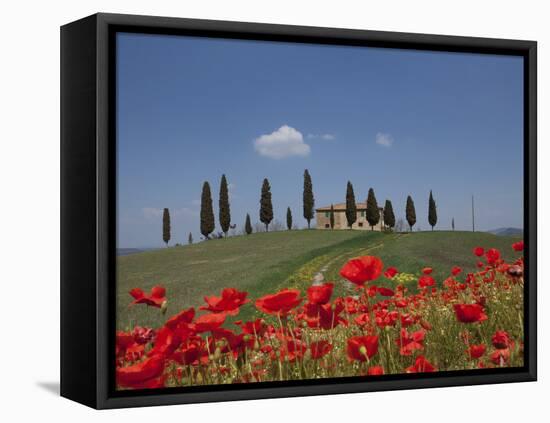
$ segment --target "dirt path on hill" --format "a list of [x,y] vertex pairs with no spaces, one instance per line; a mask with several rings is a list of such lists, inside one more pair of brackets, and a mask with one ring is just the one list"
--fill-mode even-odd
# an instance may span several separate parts
[[[332,264],[344,257],[354,257],[364,255],[368,253],[373,250],[377,249],[383,246],[385,244],[382,242],[366,248],[357,250],[350,254],[349,252],[347,253],[341,254],[333,258],[323,265],[314,275],[312,281],[312,286],[316,286],[324,284],[325,279],[325,274]],[[398,235],[393,239],[396,240],[403,236],[405,236],[408,234],[396,234]]]

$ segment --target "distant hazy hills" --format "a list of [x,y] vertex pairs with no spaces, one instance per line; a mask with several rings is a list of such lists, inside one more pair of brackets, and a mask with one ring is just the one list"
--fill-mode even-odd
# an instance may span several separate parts
[[506,228],[499,228],[491,230],[485,231],[495,235],[502,236],[522,236],[523,234],[523,230],[518,228],[504,227]]

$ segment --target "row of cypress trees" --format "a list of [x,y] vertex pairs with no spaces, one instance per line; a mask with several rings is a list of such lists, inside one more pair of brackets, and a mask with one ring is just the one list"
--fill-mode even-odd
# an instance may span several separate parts
[[[379,223],[380,215],[377,202],[374,191],[371,187],[368,192],[366,207],[366,218],[372,230]],[[357,219],[357,209],[353,185],[348,180],[346,192],[346,210],[345,212],[348,226],[350,229]],[[407,222],[411,231],[416,222],[416,212],[414,202],[411,196],[407,196],[405,212]],[[395,227],[396,222],[392,204],[390,200],[386,200],[383,211],[384,224],[387,228],[391,228]],[[430,192],[428,210],[428,221],[433,230],[437,222],[437,215],[436,204],[431,190]],[[330,220],[330,227],[334,228],[334,209],[331,205]]]
[[[375,196],[374,190],[371,187],[368,192],[366,207],[366,218],[372,230],[380,222],[380,213],[378,207],[378,203]],[[357,208],[353,186],[350,181],[347,182],[346,197],[346,210],[345,212],[348,226],[350,229],[357,219]],[[386,200],[384,210],[384,223],[389,228],[393,228],[395,225],[395,217],[392,205],[390,200]],[[331,205],[331,219],[330,224],[332,228],[334,226],[333,209]]]
[[[201,233],[207,240],[215,228],[214,212],[213,211],[211,190],[208,181],[204,181],[201,197],[200,226]],[[219,224],[226,237],[231,225],[231,219],[228,184],[225,175],[222,175],[220,184],[219,201]],[[269,229],[269,225],[272,221],[274,217],[271,188],[268,178],[264,178],[261,191],[259,217],[261,221],[265,226],[267,232]],[[310,223],[314,216],[314,200],[311,176],[306,168],[304,175],[303,202],[303,214],[308,223],[308,228],[310,228]],[[250,216],[248,213],[245,220],[245,231],[248,235],[253,231]],[[287,208],[287,227],[290,231],[292,227],[292,214],[290,208]]]
[[[202,235],[208,239],[210,235],[215,229],[215,223],[210,185],[208,181],[205,181],[202,188],[200,218],[200,230]],[[219,201],[219,222],[221,228],[226,237],[231,225],[231,220],[229,198],[229,191],[226,176],[222,175],[220,184]],[[163,215],[163,240],[167,245],[171,237],[170,233],[171,231],[170,216],[168,208],[164,208]],[[193,241],[192,233],[189,233],[188,241],[190,245]]]
[[[269,225],[274,217],[272,200],[271,187],[267,178],[264,178],[261,191],[260,206],[260,210],[259,214],[260,220],[265,226],[267,232],[269,229]],[[314,216],[314,200],[312,180],[308,170],[305,168],[303,179],[303,216],[306,220],[308,225],[308,230],[310,227],[310,223]],[[286,219],[287,229],[291,231],[293,222],[292,213],[290,207],[287,207]],[[252,228],[250,224],[250,217],[247,213],[245,224],[245,230],[248,235],[252,232]]]
[[[215,221],[213,209],[212,196],[209,182],[205,181],[202,188],[200,218],[200,232],[208,240],[215,227]],[[229,199],[229,188],[225,174],[223,174],[220,181],[219,202],[219,224],[226,237],[231,226],[231,217]],[[264,178],[261,190],[259,217],[267,232],[274,216],[272,200],[271,187],[268,179]],[[307,168],[304,172],[303,189],[303,215],[310,229],[310,223],[314,216],[314,200],[312,180]],[[357,209],[353,185],[348,180],[346,192],[346,209],[345,213],[348,226],[350,229],[357,218]],[[368,192],[367,201],[366,218],[372,230],[379,223],[380,215],[374,191],[371,187]],[[392,204],[390,200],[386,200],[383,213],[384,223],[387,228],[395,227],[396,222]],[[416,222],[416,215],[415,206],[410,194],[406,201],[406,219],[411,231]],[[432,230],[437,223],[437,215],[436,206],[432,191],[430,191],[428,220]],[[169,209],[165,208],[163,212],[163,241],[168,245],[171,230]],[[288,207],[286,217],[287,230],[292,229],[293,218],[290,207]],[[247,212],[245,223],[245,231],[248,235],[253,231],[250,216]],[[334,228],[334,207],[331,205],[330,220],[330,227]],[[189,243],[192,243],[192,233],[189,233]]]

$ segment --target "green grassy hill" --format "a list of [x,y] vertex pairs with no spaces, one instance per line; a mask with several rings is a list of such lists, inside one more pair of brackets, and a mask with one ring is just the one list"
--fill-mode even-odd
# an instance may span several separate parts
[[[146,291],[155,285],[166,286],[169,305],[167,316],[176,313],[184,307],[202,305],[204,295],[218,295],[223,287],[233,287],[250,292],[248,297],[253,299],[284,287],[296,287],[303,290],[310,286],[314,275],[321,271],[325,279],[336,281],[336,294],[340,295],[351,292],[350,287],[341,281],[338,272],[344,262],[352,257],[368,254],[380,256],[386,266],[396,266],[399,271],[417,275],[423,266],[434,267],[433,275],[439,282],[449,275],[450,268],[454,265],[462,266],[465,271],[474,271],[476,261],[471,250],[476,246],[499,248],[508,260],[516,255],[510,246],[518,238],[492,235],[488,233],[454,232],[420,232],[409,234],[386,234],[374,232],[302,230],[255,234],[208,241],[188,246],[169,248],[125,256],[117,257],[117,328],[124,329],[137,325],[160,326],[165,319],[158,310],[143,306],[127,307],[132,299],[127,291],[138,286]],[[254,313],[254,306],[248,305],[243,308],[239,317],[248,318]]]

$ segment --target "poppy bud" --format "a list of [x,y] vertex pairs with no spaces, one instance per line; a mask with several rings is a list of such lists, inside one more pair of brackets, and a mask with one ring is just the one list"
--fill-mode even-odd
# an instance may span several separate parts
[[260,349],[260,345],[258,341],[256,340],[254,343],[254,347],[253,347],[255,351],[258,351]]
[[166,313],[168,305],[167,300],[166,300],[162,302],[161,307],[161,313],[164,315]]
[[221,356],[221,351],[220,347],[217,347],[215,350],[214,355],[214,359],[219,359]]
[[425,330],[430,330],[432,329],[432,325],[428,322],[424,320],[422,320],[421,319],[420,324]]

